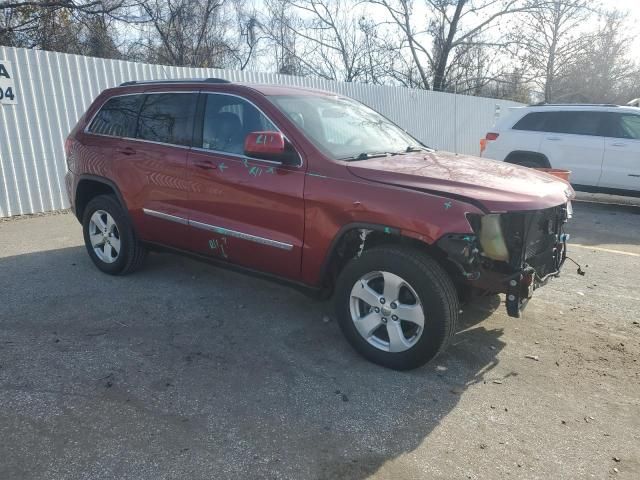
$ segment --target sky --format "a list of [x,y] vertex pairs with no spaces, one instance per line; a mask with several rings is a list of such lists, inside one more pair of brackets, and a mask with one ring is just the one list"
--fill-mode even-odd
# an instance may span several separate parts
[[629,28],[628,34],[632,41],[629,53],[632,58],[637,61],[640,61],[640,0],[602,0],[601,3],[605,8],[616,8],[628,11],[627,24]]

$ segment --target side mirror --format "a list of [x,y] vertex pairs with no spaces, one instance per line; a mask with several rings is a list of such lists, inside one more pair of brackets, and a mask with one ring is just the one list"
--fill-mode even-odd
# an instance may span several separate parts
[[258,131],[249,133],[245,139],[244,148],[245,155],[252,157],[269,160],[278,161],[285,161],[286,143],[284,137],[281,132],[275,131]]

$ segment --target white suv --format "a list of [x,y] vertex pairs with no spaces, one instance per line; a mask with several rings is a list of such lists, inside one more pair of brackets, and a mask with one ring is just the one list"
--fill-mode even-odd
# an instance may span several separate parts
[[481,143],[481,156],[516,164],[532,167],[558,168],[571,170],[571,183],[580,190],[631,195],[640,195],[640,109],[636,107],[626,107],[611,105],[543,105],[510,108],[508,114],[498,120],[494,128]]

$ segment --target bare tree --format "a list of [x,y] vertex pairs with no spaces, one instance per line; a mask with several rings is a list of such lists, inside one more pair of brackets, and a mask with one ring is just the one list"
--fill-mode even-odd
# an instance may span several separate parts
[[506,41],[498,31],[491,32],[492,40],[486,43],[481,40],[505,16],[528,10],[530,6],[527,0],[424,0],[424,9],[427,17],[422,19],[415,13],[415,3],[411,0],[368,0],[372,4],[382,6],[390,16],[390,21],[401,34],[402,47],[407,50],[421,81],[420,88],[442,91],[448,88],[448,73],[457,59],[462,59],[471,47],[482,45],[494,45]]
[[131,8],[138,4],[138,0],[96,0],[92,1],[64,0],[32,0],[28,1],[18,0],[0,1],[0,42],[6,45],[64,51],[68,50],[78,54],[80,36],[85,33],[85,28],[89,19],[102,18],[106,21],[115,20],[121,21],[126,19]]
[[144,0],[141,6],[144,12],[145,23],[149,26],[146,39],[138,42],[147,49],[147,56],[150,61],[180,66],[230,68],[242,69],[246,68],[257,49],[261,39],[259,24],[253,11],[245,8],[244,4],[238,0]]
[[287,5],[295,11],[297,18],[287,26],[298,39],[297,45],[299,49],[296,56],[298,62],[305,72],[324,78],[334,80],[353,81],[363,79],[367,70],[367,42],[366,33],[368,26],[364,17],[355,13],[357,3],[352,0],[289,0]]
[[555,88],[574,66],[587,47],[595,38],[595,33],[584,28],[587,21],[594,13],[587,0],[553,0],[534,3],[522,20],[522,27],[518,33],[517,39],[521,52],[519,56],[522,64],[526,66],[531,75],[533,82],[542,93],[544,101],[553,101],[556,97]]
[[627,55],[630,39],[625,33],[627,30],[624,16],[619,10],[603,14],[598,31],[590,36],[590,40],[578,54],[574,63],[564,70],[564,75],[555,82],[553,93],[556,100],[568,101],[624,103],[638,96],[637,80],[639,71],[638,66],[631,61]]
[[283,74],[294,75],[303,75],[303,70],[297,49],[298,38],[295,33],[296,27],[295,23],[298,22],[298,18],[290,12],[289,0],[266,0],[265,4],[266,8],[266,15],[263,16],[261,27],[268,41],[269,47],[276,72]]

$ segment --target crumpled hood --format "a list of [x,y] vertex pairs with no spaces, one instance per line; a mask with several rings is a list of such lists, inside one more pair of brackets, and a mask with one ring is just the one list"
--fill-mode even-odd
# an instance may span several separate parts
[[545,173],[528,168],[502,162],[446,152],[421,152],[416,153],[378,158],[349,163],[348,168],[352,174],[367,180],[410,188],[467,200],[475,204],[481,203],[486,211],[495,212],[544,209],[562,204],[575,196],[572,188],[564,181]]

